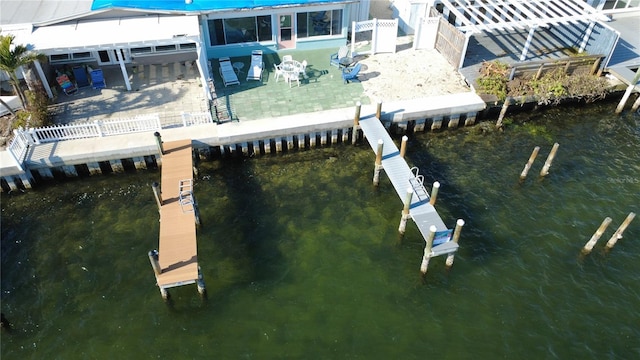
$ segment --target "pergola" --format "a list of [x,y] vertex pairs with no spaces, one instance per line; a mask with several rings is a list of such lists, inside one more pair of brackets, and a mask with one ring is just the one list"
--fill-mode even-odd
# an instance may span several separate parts
[[528,36],[520,56],[520,61],[525,60],[535,32],[537,28],[560,24],[589,23],[589,27],[586,31],[579,51],[583,51],[595,23],[599,21],[606,21],[610,20],[583,0],[460,0],[456,1],[444,0],[434,0],[431,5],[437,8],[447,18],[454,14],[456,27],[468,37],[474,34],[504,30],[511,31],[528,29]]

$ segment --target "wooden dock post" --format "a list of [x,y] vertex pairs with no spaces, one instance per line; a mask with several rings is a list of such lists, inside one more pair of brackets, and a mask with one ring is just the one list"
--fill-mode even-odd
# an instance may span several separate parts
[[437,229],[435,225],[431,225],[429,229],[429,234],[426,240],[426,245],[424,251],[423,257],[420,270],[423,276],[427,273],[428,266],[431,255],[433,242]]
[[436,201],[440,185],[441,184],[437,181],[433,183],[432,190],[429,203],[433,206],[434,206]]
[[163,144],[160,133],[159,132],[155,132],[154,134],[159,151],[160,155],[163,155],[164,153]]
[[404,234],[406,229],[406,225],[407,221],[410,217],[410,207],[412,199],[413,194],[413,190],[410,186],[407,190],[406,198],[405,198],[403,210],[402,211],[400,224],[398,230],[400,234]]
[[589,241],[587,242],[583,248],[582,253],[585,254],[589,254],[595,245],[598,240],[602,235],[612,220],[610,217],[606,217],[598,229],[593,235]]
[[408,138],[405,134],[402,138],[401,146],[400,151],[400,157],[403,158],[405,157]]
[[504,102],[500,113],[496,124],[496,127],[502,127],[502,122],[505,115],[509,106],[511,105],[512,99],[511,97],[507,97]]
[[[462,228],[465,224],[465,221],[462,219],[458,219],[456,223],[456,226],[454,230],[452,241],[453,241],[457,244],[459,241],[460,233]],[[455,255],[455,252],[451,253],[449,253],[446,260],[446,266],[450,268],[453,264]]]
[[378,142],[376,155],[373,183],[377,187],[379,183],[379,178],[380,172],[382,169],[382,157],[384,141],[381,139],[379,139]]
[[380,101],[377,102],[376,111],[376,117],[377,119],[381,120],[381,118],[382,102]]
[[361,110],[361,102],[358,101],[356,104],[356,109],[354,117],[354,121],[352,139],[352,144],[356,145],[358,138],[358,131],[360,118]]
[[615,111],[615,114],[618,115],[623,111],[625,105],[633,90],[636,86],[638,82],[640,79],[640,68],[638,68],[634,77],[631,82],[631,83],[627,88]]
[[153,269],[155,274],[158,275],[162,273],[162,270],[159,263],[159,255],[158,251],[154,249],[154,250],[148,252],[148,256]]
[[197,289],[200,295],[205,295],[206,293],[205,283],[204,282],[202,272],[200,266],[198,266],[198,278],[196,282],[197,286]]
[[548,173],[553,160],[558,149],[559,145],[558,143],[554,143],[554,144],[551,151],[550,152],[540,173],[540,176],[546,176]]
[[634,212],[630,212],[626,218],[620,226],[606,244],[605,247],[607,250],[611,249],[615,245],[618,240],[622,238],[623,234],[623,233],[631,222],[635,217],[636,214]]
[[159,184],[158,182],[154,182],[152,185],[152,187],[155,197],[158,206],[158,210],[161,211],[162,203],[161,193],[160,191]]
[[638,97],[634,103],[633,104],[631,109],[633,112],[637,111],[640,107],[640,96],[638,96]]
[[524,180],[526,177],[534,161],[537,156],[540,149],[540,147],[536,146],[533,151],[520,176],[520,180]]

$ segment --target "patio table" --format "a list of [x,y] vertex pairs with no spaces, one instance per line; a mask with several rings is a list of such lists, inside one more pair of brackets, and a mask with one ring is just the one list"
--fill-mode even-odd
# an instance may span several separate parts
[[348,67],[354,63],[354,59],[351,57],[344,57],[339,59],[339,64],[340,68],[344,68],[343,69]]

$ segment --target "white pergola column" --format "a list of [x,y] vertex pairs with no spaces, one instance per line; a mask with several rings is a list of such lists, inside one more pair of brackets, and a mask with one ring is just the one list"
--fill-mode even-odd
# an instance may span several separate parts
[[524,46],[523,51],[519,59],[519,61],[523,61],[525,60],[534,35],[535,31],[537,28],[537,26],[534,26],[530,28],[528,36]]

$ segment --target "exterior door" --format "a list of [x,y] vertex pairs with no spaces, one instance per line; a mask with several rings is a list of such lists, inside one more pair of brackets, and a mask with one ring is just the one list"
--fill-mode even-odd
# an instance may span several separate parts
[[102,50],[98,51],[98,65],[108,65],[119,64],[119,59],[120,61],[121,57],[125,64],[131,62],[129,51],[128,49],[112,49],[108,50]]
[[278,49],[291,49],[295,48],[295,35],[293,25],[293,14],[279,14],[278,42]]

